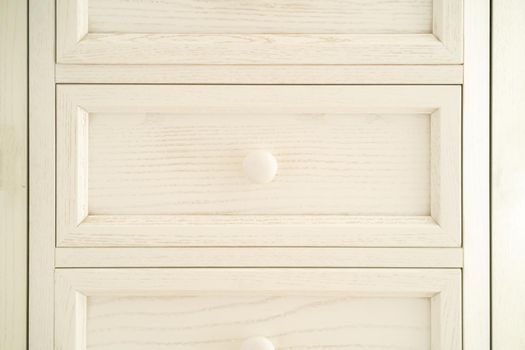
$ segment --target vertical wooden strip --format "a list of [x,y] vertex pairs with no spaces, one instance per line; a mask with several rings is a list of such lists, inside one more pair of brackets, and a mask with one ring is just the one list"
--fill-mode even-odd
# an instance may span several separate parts
[[464,326],[464,350],[488,350],[490,346],[490,223],[489,188],[490,184],[489,139],[490,124],[489,119],[489,69],[490,59],[489,55],[490,41],[489,29],[490,7],[490,0],[465,0],[465,57],[464,80],[463,141],[463,206],[464,220],[463,224],[464,260],[464,285],[463,294],[464,312],[463,316]]
[[525,47],[522,42],[525,32],[525,2],[521,0],[493,1],[493,20],[492,24],[493,34],[492,127],[492,221],[492,281],[493,303],[492,308],[493,350],[518,349],[525,349],[525,306],[523,299],[525,292],[525,222],[523,218],[525,211],[525,98]]
[[53,346],[54,262],[55,222],[54,218],[55,204],[55,92],[54,78],[55,18],[54,0],[29,0],[29,116],[29,165],[30,169],[29,184],[29,292],[29,349],[52,350]]
[[0,0],[0,349],[13,350],[26,349],[27,281],[27,2],[22,0]]

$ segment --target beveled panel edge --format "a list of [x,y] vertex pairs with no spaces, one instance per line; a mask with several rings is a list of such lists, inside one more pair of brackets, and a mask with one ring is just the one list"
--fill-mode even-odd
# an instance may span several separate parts
[[56,82],[66,84],[70,83],[109,84],[133,84],[137,83],[146,84],[360,84],[364,85],[375,84],[463,84],[463,65],[457,65],[283,65],[94,65],[56,64]]
[[[209,215],[150,216],[138,215],[99,215],[87,217],[81,224],[76,226],[63,217],[59,217],[59,229],[57,233],[57,247],[240,247],[430,247],[459,247],[455,231],[446,231],[429,216],[367,217],[352,216],[270,215],[249,216]],[[318,232],[324,232],[321,238]],[[73,201],[71,206],[76,205]]]

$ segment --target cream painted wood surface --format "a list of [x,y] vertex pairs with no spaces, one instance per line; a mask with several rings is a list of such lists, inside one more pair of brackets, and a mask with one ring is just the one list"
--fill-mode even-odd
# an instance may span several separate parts
[[315,295],[295,296],[269,294],[258,296],[220,295],[193,296],[99,296],[87,297],[87,349],[163,349],[167,347],[174,349],[225,350],[240,349],[243,340],[252,336],[263,335],[270,339],[278,349],[301,348],[324,349],[334,347],[349,349],[366,349],[395,347],[406,348],[429,349],[430,337],[430,298],[381,298]]
[[0,0],[0,350],[25,350],[27,345],[27,303],[27,140],[27,5],[26,1],[8,0]]
[[333,0],[318,2],[302,0],[293,2],[289,1],[232,2],[224,0],[209,2],[191,0],[179,1],[144,1],[140,2],[87,0],[58,0],[57,5],[57,54],[59,63],[134,64],[456,64],[462,63],[463,9],[461,0],[404,0],[395,2],[380,0],[355,0],[349,1]]
[[465,72],[463,96],[464,100],[463,113],[463,235],[464,257],[463,279],[464,291],[463,298],[464,350],[490,350],[490,188],[490,125],[489,112],[490,97],[489,93],[490,59],[490,0],[467,0],[465,4]]
[[55,237],[55,94],[54,73],[55,57],[53,49],[55,45],[55,0],[29,0],[29,21],[30,25],[29,46],[29,208],[29,304],[28,341],[30,350],[54,350],[54,259]]
[[307,248],[279,248],[245,247],[241,249],[233,248],[127,248],[56,248],[55,267],[191,267],[367,267],[438,268],[461,268],[463,264],[463,248]]
[[56,273],[56,349],[166,349],[223,349],[238,348],[243,339],[257,335],[269,337],[279,349],[311,347],[315,348],[342,347],[349,349],[370,349],[392,347],[403,349],[461,350],[461,270],[349,269],[107,269],[100,270],[88,269],[75,270],[60,269]]
[[[57,209],[59,246],[166,245],[274,246],[341,245],[386,246],[456,246],[460,244],[460,146],[461,100],[460,87],[292,86],[90,86],[58,86],[57,111],[58,168]],[[274,153],[279,163],[279,174],[271,184],[253,184],[246,180],[241,169],[244,156],[253,149],[266,149]]]
[[196,34],[253,34],[262,33],[287,34],[372,33],[376,34],[391,33],[401,34],[408,33],[428,34],[432,32],[432,0],[399,0],[394,2],[382,0],[328,0],[317,2],[307,0],[287,1],[264,0],[258,1],[242,1],[216,0],[212,2],[193,0],[159,2],[154,0],[147,0],[133,3],[123,0],[116,0],[109,2],[102,0],[90,0],[86,2],[88,7],[88,32],[93,33],[161,33]]
[[[85,165],[83,159],[78,160],[88,173],[87,194],[88,215],[336,215],[369,216],[430,216],[431,113],[381,114],[377,113],[363,114],[351,111],[319,114],[301,109],[288,112],[267,110],[254,106],[242,111],[206,111],[206,96],[202,96],[201,111],[177,111],[177,107],[167,113],[97,112],[89,113],[85,126],[79,121],[77,135],[87,131],[76,140],[79,154],[85,146],[90,157]],[[248,152],[269,149],[279,164],[278,174],[269,184],[261,184],[250,180],[241,166]]]
[[[436,221],[417,221],[417,225],[409,219],[404,227],[397,219],[379,217],[382,227],[391,230],[390,234],[374,233],[377,243],[397,239],[392,245],[400,247],[417,241],[416,246],[453,246],[458,248],[384,248],[384,244],[372,243],[383,248],[176,247],[173,245],[195,245],[195,241],[224,245],[224,241],[244,240],[247,226],[255,236],[266,238],[266,245],[277,245],[275,237],[266,237],[276,222],[260,216],[247,223],[225,216],[171,218],[147,215],[137,218],[130,215],[89,215],[66,241],[59,239],[55,250],[55,186],[54,76],[58,82],[101,84],[144,83],[145,84],[462,84],[462,1],[433,1],[433,34],[369,34],[331,33],[300,34],[247,33],[235,36],[221,34],[220,25],[212,26],[217,33],[103,33],[114,25],[125,31],[138,23],[132,23],[134,17],[121,11],[113,17],[116,22],[89,16],[90,11],[107,4],[101,1],[80,1],[83,7],[72,16],[62,16],[63,4],[73,5],[69,9],[75,12],[76,1],[58,0],[58,31],[74,34],[66,38],[58,33],[58,63],[54,61],[54,0],[31,1],[31,99],[30,315],[29,335],[30,349],[54,350],[53,318],[57,316],[57,347],[79,340],[75,346],[81,350],[97,337],[113,341],[121,337],[120,329],[112,329],[102,323],[108,322],[107,314],[88,323],[100,328],[89,328],[83,323],[91,312],[117,311],[114,316],[129,321],[120,311],[121,304],[138,312],[155,310],[178,304],[180,293],[188,291],[175,283],[209,283],[192,300],[207,305],[204,298],[259,298],[264,278],[233,277],[228,293],[213,294],[230,273],[216,278],[202,277],[222,269],[205,269],[205,267],[256,266],[250,272],[273,273],[271,278],[288,284],[278,296],[287,301],[318,297],[323,302],[340,292],[350,294],[342,303],[346,310],[360,304],[362,312],[344,314],[351,321],[357,315],[372,317],[379,302],[393,310],[397,307],[412,311],[406,317],[430,318],[430,331],[442,335],[426,338],[422,348],[461,350],[461,332],[464,330],[464,350],[485,350],[489,348],[489,318],[488,318],[488,0],[466,0],[464,164],[465,221],[463,249],[459,230],[454,238],[444,235],[442,229],[426,233],[423,240],[419,227],[408,233],[407,227],[423,226],[425,230]],[[311,216],[290,223],[299,227],[294,235],[278,238],[290,242],[306,239],[313,245],[326,245],[325,227],[340,229],[336,242],[350,238],[351,244],[371,246],[341,224],[343,217]],[[81,104],[88,119],[93,115],[97,118],[97,109],[88,108],[91,103],[108,116],[121,113],[122,107],[129,109],[125,113],[133,117],[130,95],[144,101],[140,94],[106,94],[101,105],[97,98]],[[441,100],[422,98],[425,89],[446,89],[450,87],[416,87],[417,93],[404,99],[401,92],[390,100],[393,103],[405,102],[404,109],[439,109]],[[143,314],[136,320],[139,327],[147,322],[150,334],[171,337],[152,320],[156,315]],[[442,274],[454,274],[454,297],[449,299],[439,283]],[[200,234],[218,221],[226,228],[216,242]],[[458,316],[461,311],[460,269],[465,251],[464,287],[464,329]],[[284,267],[303,267],[292,271],[317,271],[313,278],[291,278]],[[287,66],[291,61],[344,62],[345,65]],[[139,113],[153,117],[172,113],[161,109],[156,103]],[[451,145],[430,130],[435,142],[426,149],[435,149],[436,144],[459,150],[459,145]],[[459,153],[453,174],[442,174],[446,179],[460,179]],[[348,31],[357,28],[362,31],[374,29],[362,26],[367,23],[344,23]],[[73,117],[72,106],[85,97],[78,98],[61,105]],[[188,47],[204,51],[180,50],[184,43],[179,39],[195,39]],[[54,296],[53,264],[57,265],[58,293]],[[200,65],[192,61],[196,57],[210,63],[228,63],[220,66]],[[85,208],[70,206],[68,214],[86,214]],[[320,267],[366,267],[366,269],[320,269]],[[332,275],[333,271],[354,271],[346,277]],[[151,28],[162,21],[142,22],[138,25]],[[422,298],[430,309],[423,310],[415,306]],[[73,153],[89,165],[89,154]],[[459,210],[445,206],[457,215],[454,222],[460,227]],[[193,4],[195,1],[164,2],[169,5]],[[437,274],[434,269],[417,269],[417,267],[446,267]],[[255,59],[260,65],[230,65],[235,61],[252,64]],[[443,308],[453,311],[440,314],[431,311]],[[198,269],[169,269],[166,267],[202,267]],[[77,325],[76,336],[66,327]],[[89,20],[98,20],[97,26],[89,28]],[[107,86],[107,91],[116,92],[119,86]],[[366,100],[373,104],[378,102],[377,95]],[[459,198],[459,181],[455,181],[456,197]],[[332,1],[316,3],[316,6],[329,6]],[[53,311],[53,298],[61,301],[56,303],[57,314]],[[327,24],[325,30],[331,30],[338,22]],[[227,23],[242,30],[242,23]],[[454,339],[452,347],[441,339]],[[131,7],[138,3],[116,1]],[[136,269],[138,267],[162,267],[162,269]],[[84,86],[68,85],[67,88],[82,89]],[[374,333],[368,328],[359,336]],[[168,65],[152,65],[153,62],[167,62]],[[124,248],[131,240],[135,248]],[[402,90],[401,86],[390,87],[392,91]],[[79,178],[89,185],[90,177]],[[389,23],[372,23],[375,28]],[[347,64],[357,62],[364,64],[356,67]],[[359,2],[344,2],[345,7]],[[300,103],[315,103],[306,98]],[[349,220],[351,226],[362,222]],[[459,85],[452,88],[460,95]],[[460,102],[453,102],[460,112]],[[384,116],[384,109],[374,113]],[[152,231],[157,239],[152,245]],[[234,293],[235,290],[248,290],[248,292]],[[340,13],[327,14],[340,18]],[[187,282],[200,277],[200,282]],[[385,6],[392,6],[393,2],[384,2]],[[396,269],[392,267],[410,267],[410,269]],[[97,91],[97,84],[88,87]],[[194,95],[193,102],[203,95]],[[88,335],[87,345],[82,335]]]
[[525,225],[522,220],[525,209],[525,123],[524,119],[525,71],[523,64],[525,57],[525,48],[522,43],[525,32],[525,3],[521,1],[493,1],[493,74],[492,89],[493,93],[492,112],[492,200],[492,301],[493,349],[497,350],[525,348],[525,304],[523,300],[525,293]]
[[152,83],[221,84],[372,84],[463,84],[463,65],[316,65],[213,65],[91,65],[57,64],[56,69],[56,83]]

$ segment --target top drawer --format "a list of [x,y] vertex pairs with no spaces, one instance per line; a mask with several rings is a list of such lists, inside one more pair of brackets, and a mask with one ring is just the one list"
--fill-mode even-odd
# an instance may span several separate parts
[[59,63],[96,64],[461,64],[463,35],[462,12],[463,0],[317,0],[244,0],[240,1],[224,0],[205,1],[199,0],[143,0],[139,1],[117,0],[57,0],[57,59]]

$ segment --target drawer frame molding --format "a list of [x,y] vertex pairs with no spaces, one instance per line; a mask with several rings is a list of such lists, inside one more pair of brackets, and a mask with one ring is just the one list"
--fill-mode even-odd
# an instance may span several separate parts
[[432,350],[461,350],[461,273],[459,269],[438,270],[433,269],[278,269],[82,269],[61,269],[56,271],[55,329],[56,349],[86,350],[86,323],[87,301],[90,296],[119,295],[144,296],[188,294],[207,295],[218,293],[232,293],[244,295],[267,293],[290,295],[327,294],[362,297],[413,297],[430,299],[430,341]]
[[57,63],[75,64],[330,64],[461,64],[463,60],[463,0],[434,0],[432,33],[424,34],[234,34],[117,33],[89,33],[89,0],[57,0]]
[[442,84],[457,85],[463,83],[463,65],[457,65],[236,65],[107,65],[56,64],[56,83],[131,84],[235,84],[319,84],[325,85],[338,84],[380,85],[391,84]]
[[139,247],[109,248],[56,248],[56,268],[103,268],[114,267],[125,268],[134,267],[138,268],[173,267],[280,267],[354,267],[371,268],[463,268],[463,248],[320,248],[316,247],[308,248],[271,248],[267,247],[221,248],[210,247],[198,248],[143,248]]
[[467,0],[465,4],[465,57],[463,99],[463,234],[464,256],[463,281],[463,321],[464,333],[463,350],[489,350],[491,343],[490,308],[491,299],[490,292],[490,150],[490,20],[491,8],[489,0]]

